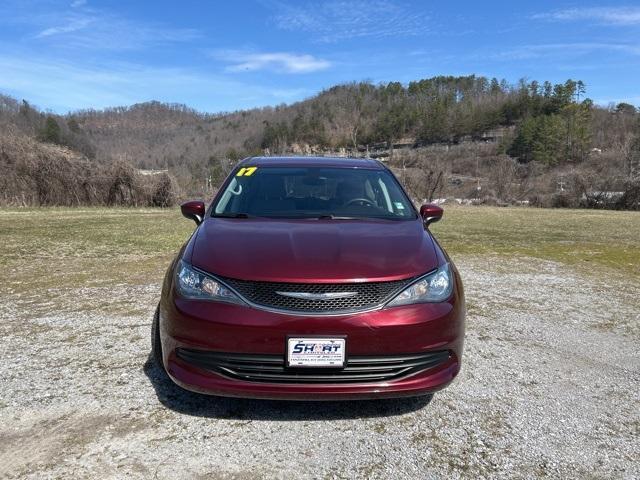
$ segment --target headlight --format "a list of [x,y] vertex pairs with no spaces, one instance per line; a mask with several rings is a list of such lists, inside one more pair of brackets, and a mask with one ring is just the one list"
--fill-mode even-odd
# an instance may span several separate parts
[[453,285],[453,279],[448,262],[434,272],[419,279],[395,297],[387,306],[395,306],[418,303],[431,303],[446,301],[452,293]]
[[228,288],[215,279],[194,269],[184,261],[180,260],[177,276],[177,289],[181,296],[192,299],[200,299],[221,301],[240,304],[245,304],[239,297]]

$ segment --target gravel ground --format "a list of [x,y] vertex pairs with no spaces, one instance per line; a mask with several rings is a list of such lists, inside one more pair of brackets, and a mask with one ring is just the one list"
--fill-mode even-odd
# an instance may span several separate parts
[[201,478],[225,479],[298,478],[344,479],[359,478],[640,478],[640,373],[638,284],[623,278],[597,282],[555,263],[523,258],[516,260],[466,257],[457,261],[465,282],[469,312],[463,370],[452,386],[435,396],[430,405],[420,400],[369,402],[294,403],[227,399],[195,395],[178,390],[149,360],[149,327],[160,284],[130,287],[68,289],[60,294],[59,304],[85,303],[93,297],[115,302],[123,296],[138,297],[149,313],[144,316],[109,316],[92,309],[44,315],[47,310],[29,298],[10,292],[0,299],[0,478]]

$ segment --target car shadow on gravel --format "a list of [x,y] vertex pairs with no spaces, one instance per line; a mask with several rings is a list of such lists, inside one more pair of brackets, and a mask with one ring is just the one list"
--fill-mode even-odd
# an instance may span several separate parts
[[304,401],[255,400],[210,396],[187,391],[174,384],[163,370],[157,367],[151,354],[142,368],[154,388],[159,401],[166,407],[179,413],[200,417],[249,420],[296,421],[386,417],[411,413],[426,407],[430,402],[430,397],[420,397],[396,399],[346,401],[324,401],[320,402]]

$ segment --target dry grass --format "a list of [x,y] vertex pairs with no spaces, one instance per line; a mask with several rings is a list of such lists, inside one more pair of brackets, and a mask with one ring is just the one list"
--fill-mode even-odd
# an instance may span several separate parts
[[[20,304],[16,310],[25,315],[46,315],[50,310],[77,311],[93,310],[120,314],[137,314],[140,307],[134,296],[127,295],[128,288],[159,284],[169,261],[193,230],[194,224],[181,216],[178,209],[41,208],[37,209],[0,209],[0,266],[6,274],[4,283],[0,287],[0,294],[18,294]],[[503,256],[554,260],[579,269],[588,274],[605,271],[607,275],[624,276],[639,281],[638,267],[640,261],[640,212],[616,212],[476,207],[447,207],[444,220],[430,228],[454,259],[470,256],[484,256],[492,261]]]
[[179,210],[90,208],[86,209],[44,208],[40,209],[0,209],[0,267],[5,273],[5,280],[0,287],[0,295],[19,294],[18,313],[45,315],[54,311],[83,311],[88,309],[121,314],[137,314],[139,306],[134,297],[127,294],[127,288],[159,283],[170,260],[193,229],[194,224],[180,216]]
[[445,218],[430,228],[454,259],[461,255],[494,255],[514,257],[530,257],[555,261],[582,269],[586,268],[599,270],[603,268],[640,279],[640,212],[485,207],[445,207]]

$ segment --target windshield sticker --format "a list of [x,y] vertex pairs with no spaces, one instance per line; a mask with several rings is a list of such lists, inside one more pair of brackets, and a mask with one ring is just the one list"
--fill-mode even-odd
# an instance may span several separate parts
[[394,202],[396,209],[401,210],[405,209],[404,208],[404,205],[400,202]]
[[257,167],[243,167],[237,172],[236,176],[251,176],[257,169]]

